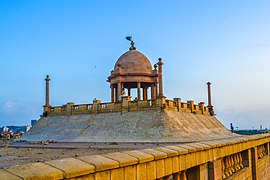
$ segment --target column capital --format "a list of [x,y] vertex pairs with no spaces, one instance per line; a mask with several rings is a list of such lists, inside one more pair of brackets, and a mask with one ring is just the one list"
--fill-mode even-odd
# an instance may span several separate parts
[[158,61],[160,62],[157,63],[159,66],[165,64],[162,62],[162,58],[158,58]]
[[50,75],[46,75],[45,81],[50,81],[51,80],[49,76]]

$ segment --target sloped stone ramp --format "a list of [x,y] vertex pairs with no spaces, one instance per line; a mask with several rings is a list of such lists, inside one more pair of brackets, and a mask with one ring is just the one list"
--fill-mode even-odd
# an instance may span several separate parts
[[221,139],[236,136],[228,130],[213,116],[189,113],[179,112],[167,110],[153,109],[155,110],[127,112],[92,114],[61,116],[54,116],[42,117],[33,127],[30,131],[20,138],[20,140],[34,141],[51,140],[62,142],[192,142],[215,139]]

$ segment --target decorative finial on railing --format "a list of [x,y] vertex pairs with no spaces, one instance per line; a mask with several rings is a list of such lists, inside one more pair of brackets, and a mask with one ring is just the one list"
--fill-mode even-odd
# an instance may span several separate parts
[[135,44],[133,40],[132,41],[132,36],[128,36],[125,38],[129,41],[131,41],[131,48],[130,46],[129,50],[136,50],[136,47],[133,45]]

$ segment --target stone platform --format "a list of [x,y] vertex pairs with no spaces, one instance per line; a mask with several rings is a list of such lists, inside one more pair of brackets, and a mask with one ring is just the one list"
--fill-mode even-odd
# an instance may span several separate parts
[[217,120],[215,116],[205,115],[192,113],[180,112],[162,109],[148,109],[148,110],[125,112],[106,113],[96,114],[86,114],[70,115],[50,116],[41,118],[33,127],[30,131],[20,138],[20,140],[34,141],[51,140],[62,142],[193,142],[205,140],[221,139],[237,136],[228,130]]

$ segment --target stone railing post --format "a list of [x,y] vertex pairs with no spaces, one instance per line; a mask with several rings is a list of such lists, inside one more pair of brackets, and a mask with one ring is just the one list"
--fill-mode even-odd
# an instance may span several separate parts
[[220,159],[219,159],[209,162],[209,175],[208,179],[211,180],[221,180],[222,178],[222,162],[221,162],[222,160]]
[[99,107],[101,102],[101,100],[93,100],[93,111],[97,113],[99,111]]
[[252,167],[252,179],[257,180],[258,180],[258,156],[257,147],[253,147],[252,149],[251,147],[251,151]]
[[164,97],[160,97],[160,96],[156,98],[155,102],[155,106],[162,108],[164,108],[166,103],[166,98]]
[[191,113],[194,112],[194,101],[191,100],[186,102],[189,104]]
[[205,102],[204,104],[204,102],[200,102],[199,105],[200,111],[201,109],[202,114],[205,114],[204,107]]
[[177,109],[180,113],[181,111],[181,98],[174,98],[173,100],[176,104]]
[[72,114],[72,111],[75,104],[74,102],[68,102],[66,106],[66,112]]
[[270,143],[268,141],[267,145],[267,149],[268,155],[269,161],[270,159],[270,150],[269,152],[270,148]]
[[129,103],[131,100],[131,96],[123,96],[122,99],[122,111],[129,111]]

